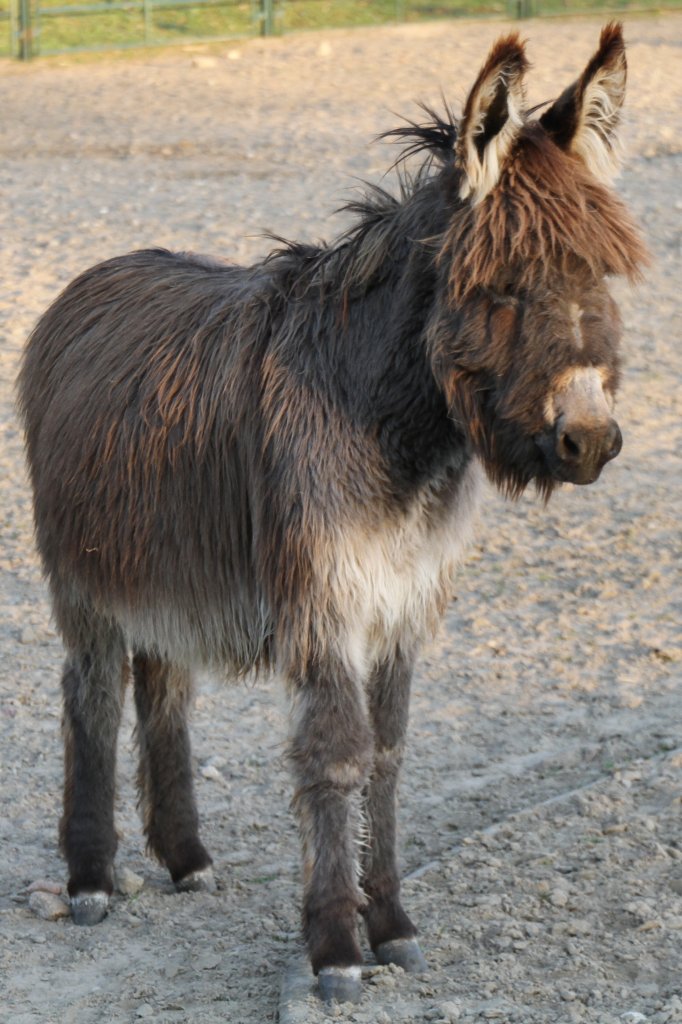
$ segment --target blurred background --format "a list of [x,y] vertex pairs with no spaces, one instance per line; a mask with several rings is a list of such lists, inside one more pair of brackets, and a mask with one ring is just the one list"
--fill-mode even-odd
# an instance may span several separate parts
[[418,0],[82,0],[76,3],[65,3],[60,0],[0,0],[0,54],[29,59],[38,55],[191,42],[200,39],[235,39],[258,35],[273,35],[294,30],[362,26],[450,18],[526,18],[536,16],[561,16],[610,11],[618,13],[651,12],[682,7],[682,0],[614,0],[610,3],[593,0]]

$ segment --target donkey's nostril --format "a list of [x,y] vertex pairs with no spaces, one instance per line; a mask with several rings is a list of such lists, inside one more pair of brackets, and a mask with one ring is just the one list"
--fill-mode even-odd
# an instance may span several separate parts
[[563,432],[558,439],[557,450],[560,457],[566,460],[573,461],[579,459],[582,451],[579,436],[573,435],[567,432]]
[[612,421],[607,439],[607,448],[606,461],[613,459],[618,455],[622,447],[622,435],[618,424],[614,421]]

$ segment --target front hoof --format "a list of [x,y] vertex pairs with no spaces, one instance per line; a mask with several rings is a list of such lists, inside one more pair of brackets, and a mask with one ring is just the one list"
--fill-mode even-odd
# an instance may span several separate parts
[[415,938],[401,939],[387,941],[381,944],[376,948],[375,953],[378,963],[383,965],[394,964],[402,968],[409,973],[420,973],[428,970],[428,965]]
[[216,884],[214,874],[210,866],[203,869],[191,872],[187,875],[175,882],[175,887],[177,892],[201,892],[216,893]]
[[356,1003],[360,1001],[362,994],[361,968],[357,966],[345,967],[332,967],[320,968],[318,976],[318,985],[320,998],[325,1002],[333,1001]]
[[70,902],[71,915],[74,923],[79,926],[92,926],[101,922],[108,913],[109,905],[109,896],[104,892],[99,891],[71,897]]

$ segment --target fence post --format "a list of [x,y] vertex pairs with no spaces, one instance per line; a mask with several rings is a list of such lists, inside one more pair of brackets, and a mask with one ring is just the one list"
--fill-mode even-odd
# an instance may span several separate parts
[[31,12],[31,4],[30,0],[18,0],[18,57],[22,60],[29,60],[33,55],[33,30]]
[[149,45],[151,41],[153,33],[153,16],[151,0],[143,0],[144,33],[144,40],[145,44]]
[[274,0],[260,0],[261,35],[268,36],[275,34],[275,25]]

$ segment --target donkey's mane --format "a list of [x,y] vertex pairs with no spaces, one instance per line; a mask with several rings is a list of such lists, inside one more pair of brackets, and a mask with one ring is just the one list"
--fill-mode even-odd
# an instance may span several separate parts
[[[356,289],[363,290],[380,280],[387,259],[392,262],[399,258],[407,241],[433,245],[434,254],[441,246],[443,225],[433,224],[437,231],[432,235],[430,222],[441,207],[434,185],[443,167],[453,164],[457,122],[446,104],[444,117],[424,104],[420,104],[429,119],[422,123],[406,119],[405,124],[380,134],[376,140],[390,139],[401,145],[401,151],[387,172],[397,170],[397,189],[395,193],[375,183],[362,181],[358,194],[337,209],[335,213],[351,215],[355,221],[331,243],[308,244],[290,240],[274,234],[266,235],[278,245],[264,260],[284,294],[302,296],[319,287],[327,295],[346,295]],[[415,168],[406,166],[407,160],[425,153],[421,164]]]

